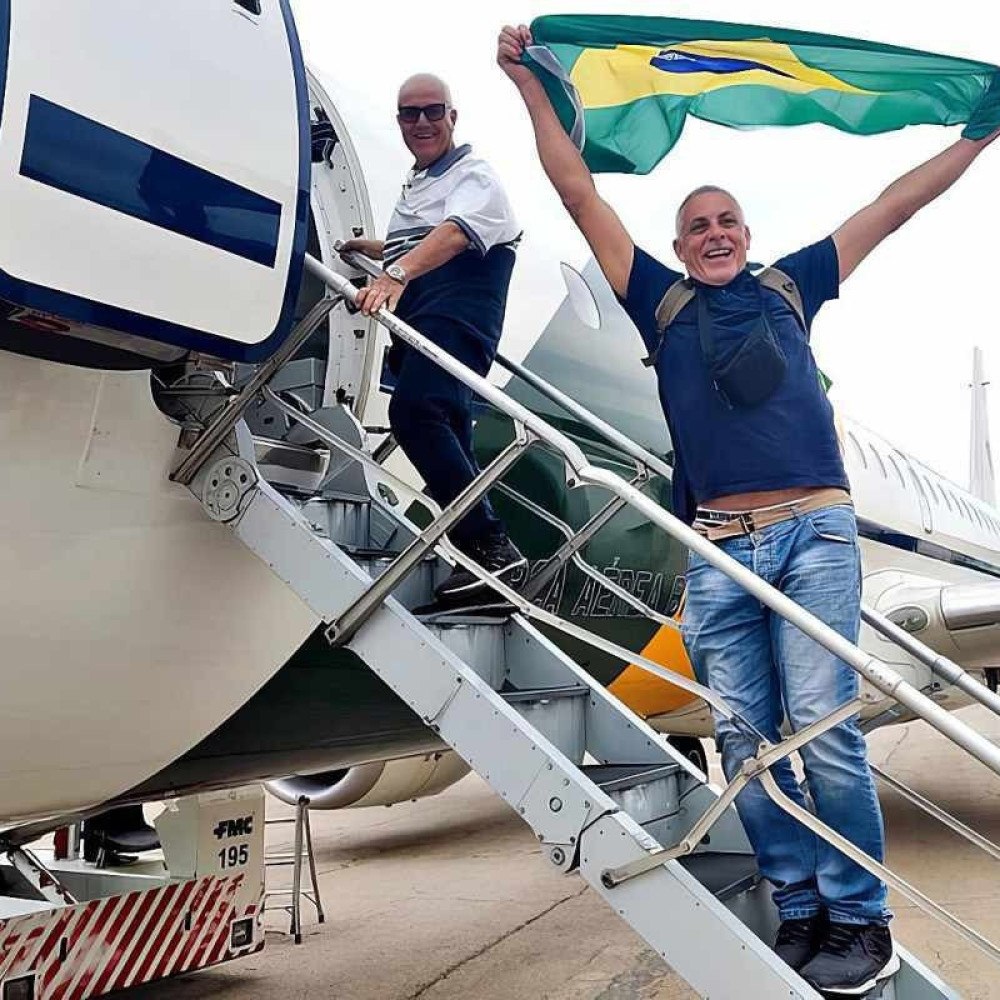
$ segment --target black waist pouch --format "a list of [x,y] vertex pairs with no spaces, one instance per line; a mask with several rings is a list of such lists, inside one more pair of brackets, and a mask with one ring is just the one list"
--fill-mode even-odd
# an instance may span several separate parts
[[759,320],[732,357],[723,364],[717,362],[715,354],[715,340],[706,297],[698,293],[698,310],[699,332],[703,356],[711,374],[715,388],[730,406],[753,407],[767,400],[779,387],[787,371],[787,362],[763,305]]

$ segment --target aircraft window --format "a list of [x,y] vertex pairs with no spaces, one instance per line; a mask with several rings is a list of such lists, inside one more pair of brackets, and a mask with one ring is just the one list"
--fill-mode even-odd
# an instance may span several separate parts
[[893,468],[902,486],[906,489],[906,480],[899,464],[891,453],[888,457]]
[[852,432],[848,432],[847,436],[863,468],[867,469],[868,465],[863,451],[858,441]]
[[888,478],[887,470],[884,462],[879,452],[873,444],[869,442],[869,449],[874,457],[883,477],[884,478]]
[[240,7],[255,15],[260,15],[262,11],[261,0],[234,0],[235,4]]

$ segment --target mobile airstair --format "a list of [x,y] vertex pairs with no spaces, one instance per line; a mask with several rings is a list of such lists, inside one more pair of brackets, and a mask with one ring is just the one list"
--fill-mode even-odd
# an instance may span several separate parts
[[[331,309],[348,308],[355,294],[354,284],[310,258],[306,265],[330,290],[279,351],[238,390],[207,406],[199,433],[188,430],[172,478],[188,485],[212,519],[224,523],[326,623],[330,645],[345,646],[361,659],[526,820],[556,868],[578,873],[703,997],[815,998],[819,995],[771,952],[777,917],[732,803],[740,789],[756,776],[778,805],[999,962],[1000,949],[781,795],[767,768],[886,693],[1000,775],[1000,750],[906,682],[884,663],[855,647],[665,512],[637,488],[649,474],[670,475],[669,468],[563,394],[515,365],[506,364],[636,462],[634,482],[592,464],[578,446],[485,380],[472,373],[383,309],[377,318],[390,332],[440,365],[513,420],[514,438],[466,491],[421,531],[402,514],[417,494],[378,463],[386,449],[369,452],[364,431],[345,407],[311,409],[275,390],[272,380]],[[543,448],[563,458],[569,487],[587,485],[607,491],[609,504],[576,533],[568,530],[547,571],[572,560],[633,608],[666,624],[669,620],[582,562],[579,550],[626,505],[716,566],[851,665],[867,682],[861,695],[823,720],[773,746],[762,740],[758,754],[726,788],[720,789],[541,633],[539,625],[633,663],[699,696],[725,716],[734,714],[713,692],[531,603],[530,599],[494,580],[448,543],[446,533],[530,449]],[[299,439],[329,452],[329,464],[314,488],[287,490],[262,469],[259,446],[244,419],[248,405],[265,403],[296,427]],[[454,561],[490,581],[517,613],[415,615]],[[1000,699],[900,630],[866,610],[866,620],[906,647],[940,676],[1000,713]],[[928,1000],[958,995],[901,948],[902,971],[877,994],[893,1000]],[[979,838],[980,845],[997,857],[995,846]]]

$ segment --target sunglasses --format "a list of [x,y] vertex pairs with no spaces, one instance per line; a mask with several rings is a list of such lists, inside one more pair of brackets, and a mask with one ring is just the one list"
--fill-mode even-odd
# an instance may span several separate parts
[[397,115],[398,121],[405,124],[416,124],[422,113],[428,122],[436,122],[443,119],[447,110],[447,104],[438,102],[422,106],[399,106]]

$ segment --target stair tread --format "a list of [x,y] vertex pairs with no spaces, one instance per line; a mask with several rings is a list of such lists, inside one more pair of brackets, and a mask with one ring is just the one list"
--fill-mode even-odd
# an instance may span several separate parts
[[587,685],[566,685],[526,689],[506,688],[499,692],[508,703],[513,703],[570,697],[586,696],[590,690]]
[[678,773],[681,769],[680,765],[673,762],[666,762],[661,764],[642,763],[638,764],[611,764],[585,765],[580,768],[586,775],[605,791],[619,791]]
[[427,625],[469,626],[478,625],[500,625],[507,621],[517,610],[513,605],[504,602],[493,605],[486,605],[465,610],[459,609],[437,609],[435,605],[428,605],[414,610],[414,616]]
[[759,871],[755,857],[751,854],[714,852],[706,851],[683,856],[677,859],[684,868],[716,896],[724,897],[752,887],[760,878]]

